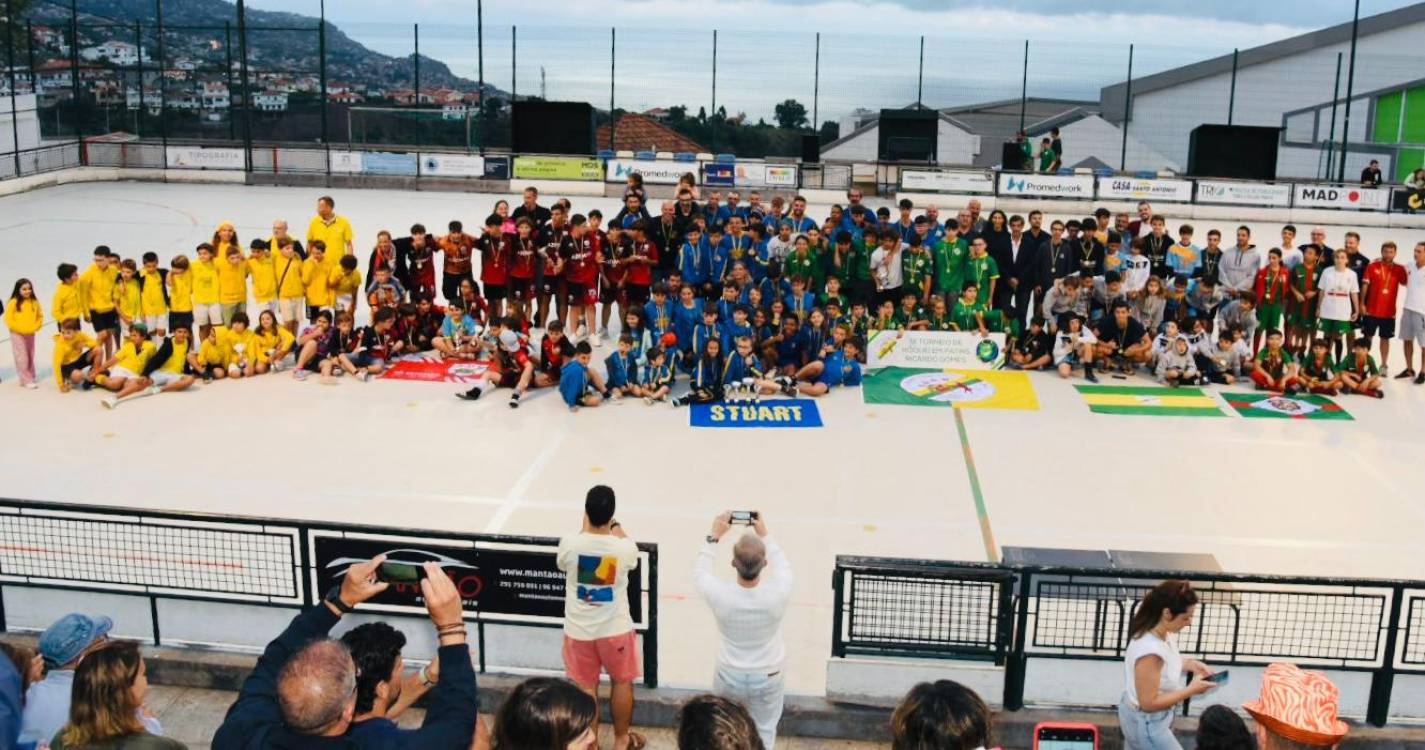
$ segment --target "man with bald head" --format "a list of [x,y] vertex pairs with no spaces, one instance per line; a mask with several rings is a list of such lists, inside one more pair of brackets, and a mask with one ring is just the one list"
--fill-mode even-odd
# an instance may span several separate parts
[[757,727],[765,748],[772,748],[784,703],[784,677],[785,647],[780,629],[792,593],[793,577],[789,563],[775,540],[768,536],[766,524],[759,512],[752,511],[749,518],[738,520],[752,527],[733,545],[731,564],[736,573],[734,582],[718,577],[712,571],[718,543],[735,522],[731,511],[716,516],[694,569],[694,584],[715,615],[721,640],[716,660],[714,692],[745,704]]
[[385,559],[385,555],[349,567],[341,583],[326,593],[323,603],[301,612],[281,635],[267,647],[212,740],[214,750],[274,748],[442,748],[453,750],[469,748],[476,727],[477,701],[475,677],[466,638],[461,599],[449,576],[435,563],[425,563],[419,586],[439,641],[440,680],[427,699],[427,715],[420,729],[397,737],[348,734],[356,709],[357,669],[347,645],[326,636],[342,615],[387,589],[388,584],[377,579],[377,573]]

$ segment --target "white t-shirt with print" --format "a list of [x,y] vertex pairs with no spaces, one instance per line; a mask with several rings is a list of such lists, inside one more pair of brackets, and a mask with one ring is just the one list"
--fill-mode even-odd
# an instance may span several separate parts
[[628,572],[638,566],[638,548],[633,540],[610,535],[581,532],[561,538],[557,553],[557,567],[566,574],[564,633],[575,640],[594,640],[623,634],[633,629],[627,594]]
[[1359,283],[1355,272],[1349,269],[1342,271],[1333,266],[1324,269],[1320,277],[1319,288],[1321,296],[1320,311],[1320,318],[1324,320],[1350,321],[1352,312],[1351,295],[1359,292]]

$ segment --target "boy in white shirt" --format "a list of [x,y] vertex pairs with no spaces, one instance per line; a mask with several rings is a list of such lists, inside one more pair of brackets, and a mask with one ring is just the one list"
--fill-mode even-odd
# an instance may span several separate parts
[[1342,341],[1351,330],[1352,323],[1358,318],[1360,307],[1360,286],[1356,273],[1348,267],[1348,252],[1342,248],[1334,252],[1334,266],[1324,269],[1321,274],[1318,286],[1320,292],[1319,315],[1319,330],[1332,344],[1334,357],[1339,360],[1342,355]]
[[1099,382],[1093,370],[1093,352],[1097,339],[1092,331],[1084,326],[1084,318],[1076,314],[1070,314],[1065,319],[1055,338],[1053,360],[1062,378],[1069,378],[1075,365],[1082,365],[1085,379],[1094,383]]

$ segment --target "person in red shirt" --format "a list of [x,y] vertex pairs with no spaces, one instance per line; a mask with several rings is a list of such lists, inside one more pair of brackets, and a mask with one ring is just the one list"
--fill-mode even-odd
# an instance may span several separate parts
[[537,267],[536,274],[538,310],[532,322],[535,327],[544,327],[550,317],[550,303],[552,299],[557,309],[557,319],[563,320],[567,311],[564,272],[565,261],[572,252],[571,246],[566,244],[569,228],[563,206],[557,203],[550,208],[551,219],[541,230],[539,239],[542,245],[540,256],[541,263]]
[[463,232],[463,224],[459,221],[451,221],[448,226],[449,233],[438,241],[437,246],[445,255],[442,279],[442,289],[444,298],[449,302],[458,300],[458,293],[460,282],[468,277],[473,283],[472,260],[475,238]]
[[598,298],[598,272],[601,262],[605,239],[597,224],[602,218],[598,211],[593,211],[588,219],[577,213],[570,221],[571,227],[572,253],[568,259],[565,271],[567,286],[567,302],[569,306],[566,328],[575,331],[574,339],[579,340],[592,335],[594,347],[601,343],[595,328],[595,315]]
[[506,299],[509,274],[514,252],[515,237],[502,232],[503,219],[497,214],[492,214],[485,220],[485,233],[475,242],[481,254],[481,280],[484,286],[484,294],[493,314],[498,317],[502,317],[506,314],[504,300]]
[[526,319],[532,311],[528,308],[534,297],[536,270],[539,259],[540,246],[534,231],[534,225],[528,217],[522,216],[515,222],[516,234],[514,244],[512,265],[510,269],[508,294],[513,313]]
[[1408,272],[1404,266],[1395,262],[1397,247],[1394,242],[1388,241],[1382,244],[1380,258],[1367,266],[1361,281],[1361,294],[1363,309],[1362,333],[1367,340],[1379,335],[1380,371],[1383,376],[1387,374],[1390,343],[1395,334],[1398,292],[1408,281]]
[[564,334],[564,327],[562,321],[554,320],[549,322],[540,346],[541,357],[535,372],[533,383],[534,387],[550,387],[558,384],[564,364],[574,356],[575,346]]
[[1282,320],[1290,272],[1282,263],[1282,250],[1273,247],[1269,252],[1267,265],[1260,269],[1257,274],[1254,287],[1258,306],[1256,313],[1258,324],[1253,339],[1252,347],[1254,352],[1259,351],[1261,340],[1267,330],[1281,330]]
[[625,299],[631,309],[640,309],[648,301],[649,291],[652,281],[652,268],[659,262],[658,248],[648,237],[649,224],[640,219],[633,226],[632,231],[634,238],[630,256],[622,263],[627,269],[625,284]]
[[608,325],[614,304],[618,304],[622,312],[630,309],[623,293],[627,269],[622,263],[631,254],[632,246],[631,233],[627,232],[618,224],[611,224],[606,235],[600,267],[600,281],[599,300],[601,304],[599,333],[601,337],[608,335]]

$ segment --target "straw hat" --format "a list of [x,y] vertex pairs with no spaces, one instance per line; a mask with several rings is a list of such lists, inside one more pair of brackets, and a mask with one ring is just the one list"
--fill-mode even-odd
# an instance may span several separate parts
[[1261,725],[1274,734],[1293,741],[1316,746],[1330,746],[1338,744],[1348,732],[1348,726],[1338,718],[1339,692],[1336,686],[1321,672],[1303,670],[1292,664],[1274,663],[1267,667],[1263,676],[1260,695],[1257,700],[1243,704],[1243,708]]

